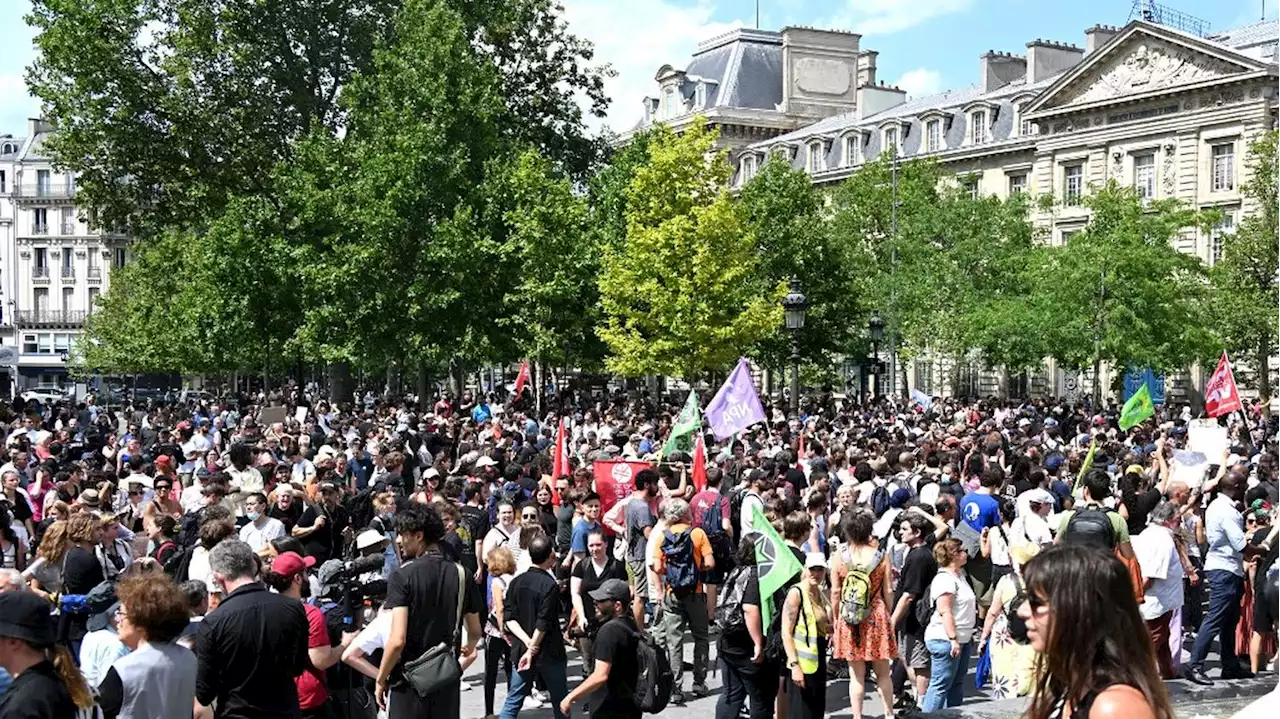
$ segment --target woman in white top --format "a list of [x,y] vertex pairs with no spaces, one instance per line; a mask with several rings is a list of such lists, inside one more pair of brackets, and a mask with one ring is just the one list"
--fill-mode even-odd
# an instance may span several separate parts
[[485,716],[494,716],[494,697],[499,667],[503,668],[507,676],[511,677],[510,645],[506,638],[503,620],[505,590],[514,577],[516,564],[512,552],[504,546],[494,548],[489,554],[488,564],[489,574],[489,612],[484,628],[486,638],[484,688]]
[[959,705],[963,699],[963,685],[971,650],[971,641],[977,618],[977,601],[961,570],[969,559],[963,544],[959,539],[948,538],[938,542],[934,548],[934,556],[939,568],[930,588],[930,599],[934,608],[924,635],[925,642],[931,657],[930,683],[920,710],[928,712]]

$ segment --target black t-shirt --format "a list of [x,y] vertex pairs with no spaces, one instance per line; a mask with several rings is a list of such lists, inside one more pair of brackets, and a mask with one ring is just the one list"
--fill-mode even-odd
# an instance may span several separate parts
[[539,522],[543,529],[547,537],[555,539],[558,534],[558,520],[553,505],[538,505],[539,513]]
[[14,501],[12,502],[11,511],[13,519],[18,522],[23,523],[33,518],[32,508],[25,497],[22,494],[15,491]]
[[345,508],[338,506],[331,510],[319,504],[307,504],[296,525],[304,528],[314,526],[319,516],[327,517],[324,526],[304,538],[303,543],[308,556],[316,558],[318,564],[341,555],[343,529],[349,525],[349,516]]
[[293,528],[297,525],[302,513],[302,508],[298,501],[292,502],[287,510],[282,510],[277,504],[273,504],[267,511],[267,516],[279,520],[285,527],[286,533],[291,534]]
[[1150,512],[1162,499],[1161,493],[1154,487],[1143,492],[1137,493],[1132,501],[1124,502],[1128,512],[1127,524],[1130,537],[1136,536],[1144,530],[1147,524],[1147,519]]
[[[448,561],[461,563],[464,545],[456,530],[447,532],[444,537],[439,546],[443,557]],[[468,576],[473,576],[474,570],[468,571]]]
[[[1267,572],[1275,563],[1280,552],[1280,543],[1273,543],[1269,551],[1258,557],[1255,575],[1255,588],[1260,587],[1264,584]],[[1258,528],[1249,540],[1249,544],[1261,545],[1271,530],[1271,526]]]
[[489,529],[489,517],[484,508],[471,505],[464,505],[460,508],[461,518],[458,528],[458,534],[463,542],[463,559],[469,558],[474,562],[477,558],[475,552],[475,542],[483,540]]
[[905,593],[910,593],[915,599],[898,628],[912,635],[922,635],[924,628],[920,626],[915,617],[916,602],[929,602],[930,585],[938,570],[930,544],[923,544],[910,550],[905,557],[898,588],[895,597],[895,605]]
[[[754,651],[754,643],[744,622],[743,626],[723,629],[718,646],[718,651],[724,655],[750,658]],[[760,608],[761,600],[756,567],[742,567],[746,574],[741,605],[752,605]],[[727,579],[721,590],[721,596],[730,589]],[[737,611],[743,611],[740,606]]]
[[65,719],[76,716],[77,709],[66,687],[59,678],[52,663],[44,661],[26,670],[12,682],[8,691],[0,697],[0,717],[7,719]]
[[792,466],[788,468],[785,474],[785,479],[793,488],[798,494],[804,490],[807,486],[807,480],[804,472]]
[[592,715],[640,717],[641,712],[634,699],[639,672],[638,649],[639,645],[638,630],[629,613],[606,622],[598,632],[594,646],[596,660],[609,663],[610,667],[602,698],[598,707],[593,708]]
[[1016,500],[1018,496],[1036,487],[1036,485],[1028,478],[1022,478],[1006,486],[1005,495],[1009,500]]
[[[63,585],[63,593],[67,595],[80,595],[87,594],[105,579],[102,567],[93,552],[79,547],[72,547],[65,555],[62,569]],[[60,632],[64,625],[69,631],[68,638],[72,640],[82,639],[86,634],[87,615],[63,613],[60,617]]]
[[580,591],[583,601],[583,607],[589,624],[596,621],[596,610],[594,601],[589,597],[589,592],[594,591],[605,581],[609,579],[616,579],[627,580],[626,568],[624,564],[611,556],[607,555],[606,562],[601,572],[597,574],[593,561],[589,556],[581,561],[573,568],[571,576],[581,580]]
[[[536,661],[549,660],[562,662],[567,658],[559,623],[560,609],[558,582],[549,572],[533,566],[527,571],[515,577],[508,586],[504,595],[504,622],[516,621],[531,636],[537,629],[542,629],[545,635]],[[518,662],[526,649],[524,643],[512,633],[511,637],[511,656],[513,662]]]
[[[388,581],[386,606],[390,608],[405,607],[409,609],[406,641],[401,658],[401,664],[416,659],[429,648],[449,640],[457,629],[453,624],[457,609],[456,604],[459,590],[456,565],[445,561],[437,554],[427,554],[402,566],[393,573]],[[463,616],[469,614],[484,615],[484,595],[476,583],[468,581],[465,585],[463,599]]]

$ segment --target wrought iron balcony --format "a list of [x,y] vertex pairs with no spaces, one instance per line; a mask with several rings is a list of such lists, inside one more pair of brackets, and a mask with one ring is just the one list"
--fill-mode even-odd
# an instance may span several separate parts
[[32,235],[47,235],[49,232],[49,227],[47,223],[42,224],[34,224],[32,228]]
[[82,325],[88,313],[84,311],[56,310],[17,310],[16,315],[19,326],[58,326],[77,327]]
[[74,280],[75,276],[75,271],[74,267],[70,266],[63,266],[60,273],[61,277],[64,281],[69,280]]
[[75,183],[62,182],[58,183],[51,182],[35,183],[27,183],[15,184],[13,188],[13,194],[16,199],[31,200],[47,199],[51,200],[70,199],[74,198],[76,191]]
[[92,283],[100,283],[102,279],[102,271],[100,266],[91,266],[87,268],[87,278]]

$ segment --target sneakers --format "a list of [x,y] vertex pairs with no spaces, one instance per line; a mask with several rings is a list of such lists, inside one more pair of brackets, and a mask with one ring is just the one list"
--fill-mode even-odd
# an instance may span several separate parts
[[669,703],[675,705],[683,705],[686,701],[683,692],[678,689],[673,689]]
[[1202,669],[1194,668],[1189,668],[1184,674],[1185,678],[1192,683],[1203,686],[1208,686],[1213,684],[1213,680],[1206,675]]
[[545,705],[543,701],[538,697],[536,691],[525,698],[521,709],[528,710],[534,710],[543,708]]
[[696,682],[692,685],[691,694],[694,698],[699,698],[704,697],[710,694],[710,691],[705,682]]

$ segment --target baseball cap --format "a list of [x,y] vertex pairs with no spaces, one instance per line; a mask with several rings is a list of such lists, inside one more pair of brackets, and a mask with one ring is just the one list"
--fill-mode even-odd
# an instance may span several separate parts
[[387,540],[386,536],[374,529],[368,529],[361,532],[356,539],[356,545],[358,550],[363,550],[375,546]]
[[827,569],[828,565],[825,557],[822,553],[816,552],[806,553],[805,569],[820,568]]
[[1063,464],[1064,458],[1059,454],[1052,454],[1045,459],[1044,464],[1045,469],[1050,470],[1056,470]]
[[891,508],[902,508],[911,500],[911,492],[907,488],[899,487],[891,494],[889,503]]
[[493,458],[486,455],[487,456],[482,456],[476,460],[475,465],[476,469],[493,466],[497,466],[497,462]]
[[51,616],[49,603],[32,593],[23,591],[0,593],[0,637],[12,638],[25,641],[36,647],[48,647],[53,645],[57,639],[54,622]]
[[286,552],[277,556],[272,562],[271,570],[276,574],[287,577],[292,577],[305,570],[315,566],[317,560],[312,556],[303,557],[294,552]]
[[335,492],[339,491],[338,485],[332,482],[321,482],[318,488],[320,492]]
[[626,581],[619,579],[610,579],[601,584],[598,588],[589,593],[590,598],[596,601],[629,601],[631,597],[631,591],[629,586]]
[[1028,503],[1040,504],[1042,505],[1054,503],[1054,497],[1050,492],[1044,489],[1036,488],[1027,491],[1024,495]]

